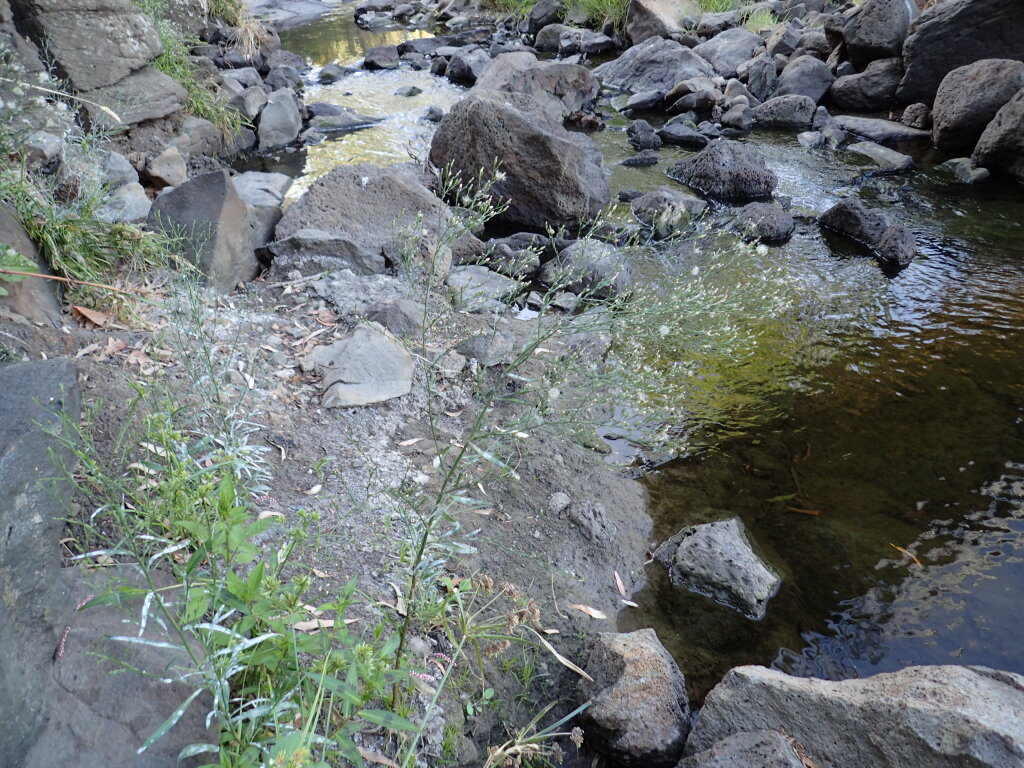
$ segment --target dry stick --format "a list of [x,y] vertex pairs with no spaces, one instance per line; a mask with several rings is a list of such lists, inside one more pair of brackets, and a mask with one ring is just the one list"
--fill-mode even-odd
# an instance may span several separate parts
[[136,296],[134,292],[119,289],[109,285],[97,283],[59,276],[39,273],[19,271],[0,268],[0,273],[28,277],[34,277],[58,281],[66,283],[76,284],[103,289],[130,296]]

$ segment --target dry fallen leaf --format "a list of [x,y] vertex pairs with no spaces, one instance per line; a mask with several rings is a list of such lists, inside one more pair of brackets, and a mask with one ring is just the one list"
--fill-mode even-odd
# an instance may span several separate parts
[[614,571],[614,576],[617,588],[619,593],[621,597],[625,598],[627,594],[625,588],[624,584],[620,576],[617,571]]
[[494,508],[480,508],[478,509],[476,508],[471,510],[474,513],[479,515],[488,516],[494,514]]
[[444,411],[445,415],[450,416],[448,417],[456,418],[462,415],[463,411],[461,409],[456,411]]
[[98,343],[93,343],[84,347],[77,352],[75,356],[76,358],[80,358],[86,355],[88,355],[99,350],[101,345]]
[[314,619],[310,620],[297,622],[292,626],[296,631],[305,632],[315,632],[321,629],[328,629],[333,627],[335,623],[333,619]]
[[316,484],[309,489],[302,492],[308,496],[313,496],[318,494],[322,489],[322,484]]
[[543,636],[527,626],[527,629],[533,632],[545,648],[554,656],[556,660],[564,666],[573,671],[590,682],[594,682],[592,677],[585,672],[585,671],[565,657],[560,654]]
[[258,515],[258,519],[264,519],[272,517],[278,517],[284,519],[285,515],[278,511],[265,510],[267,511],[261,511]]
[[638,608],[639,606],[638,604],[630,600],[626,599],[621,599],[621,603],[629,607]]
[[323,571],[316,568],[312,568],[313,575],[319,578],[329,578],[329,574]]
[[396,595],[396,599],[395,610],[403,617],[407,615],[407,609],[403,593],[400,587],[394,583],[388,582],[393,589]]
[[570,604],[569,607],[579,611],[595,619],[607,619],[607,615],[601,611],[585,604]]
[[401,447],[406,447],[414,445],[419,442],[425,438],[419,437],[417,438],[413,438],[401,441],[397,444]]
[[388,766],[388,768],[400,768],[399,764],[387,757],[378,753],[372,752],[360,747],[358,749],[361,757],[365,760],[369,762],[381,765]]
[[102,326],[109,322],[110,318],[109,315],[103,312],[78,305],[72,305],[72,316],[79,320],[83,320],[98,326]]

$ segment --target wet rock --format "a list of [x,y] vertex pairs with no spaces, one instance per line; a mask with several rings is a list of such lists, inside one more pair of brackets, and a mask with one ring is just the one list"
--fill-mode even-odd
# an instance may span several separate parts
[[986,180],[992,175],[987,169],[977,167],[970,158],[953,158],[937,166],[935,170],[948,173],[958,182],[964,184],[976,184]]
[[582,679],[577,682],[575,696],[578,703],[590,700],[591,704],[580,716],[588,745],[627,768],[672,768],[680,758],[689,729],[689,709],[684,677],[651,628],[626,634],[598,633],[585,652],[582,665],[593,681]]
[[330,114],[319,114],[312,117],[309,123],[310,127],[325,134],[334,135],[348,133],[370,127],[381,121],[377,118],[368,116],[346,107],[339,107]]
[[185,182],[188,177],[186,163],[179,150],[174,145],[165,149],[158,155],[147,160],[145,168],[145,173],[149,182],[158,189],[169,186],[177,186]]
[[753,115],[755,122],[763,127],[781,129],[804,128],[811,126],[815,111],[815,101],[807,95],[777,96],[766,101],[753,109]]
[[453,82],[464,84],[473,84],[491,61],[491,57],[485,49],[473,46],[468,49],[462,49],[450,58],[445,76]]
[[250,227],[245,203],[238,194],[227,172],[222,170],[198,176],[159,196],[154,202],[148,217],[148,227],[175,236],[183,236],[188,245],[188,257],[195,263],[214,286],[223,291],[230,291],[238,282],[252,279],[259,270],[250,238]]
[[[51,326],[58,326],[62,318],[54,281],[33,277],[29,277],[19,281],[1,283],[7,295],[0,296],[0,310],[11,312],[33,322]],[[50,274],[50,269],[12,210],[5,205],[0,204],[0,250],[10,248],[36,265],[34,270],[42,274]]]
[[629,137],[629,143],[635,150],[640,151],[654,150],[660,148],[663,142],[660,136],[652,130],[647,131],[637,132]]
[[376,324],[361,324],[333,344],[319,346],[303,360],[303,370],[314,370],[320,373],[325,391],[322,401],[323,407],[334,408],[361,406],[381,402],[405,395],[411,391],[414,366],[412,358],[403,346]]
[[548,225],[575,227],[581,219],[595,216],[609,200],[610,193],[601,166],[601,152],[591,138],[568,132],[561,124],[560,115],[549,112],[546,104],[523,94],[498,94],[474,91],[455,105],[442,120],[431,144],[430,159],[439,168],[452,163],[453,170],[470,178],[475,177],[480,168],[492,167],[495,158],[501,158],[503,178],[496,181],[492,194],[509,201],[508,209],[496,218],[501,222],[541,230]]
[[766,614],[768,601],[777,594],[782,580],[754,551],[742,523],[737,516],[723,521],[692,526],[682,529],[658,548],[655,557],[668,568],[672,581],[695,593],[711,598],[753,619],[762,619]]
[[579,65],[556,61],[538,61],[534,54],[523,51],[501,54],[489,63],[478,79],[473,92],[487,90],[504,93],[522,93],[545,103],[548,109],[562,115],[578,111],[590,106],[598,94],[599,84],[587,68]]
[[297,138],[302,125],[298,101],[295,92],[290,89],[280,89],[269,94],[266,104],[260,113],[257,131],[260,149],[265,150],[285,146],[292,143]]
[[680,123],[673,123],[665,126],[656,133],[661,142],[667,145],[678,146],[692,150],[699,150],[708,145],[708,138],[692,128]]
[[884,265],[899,269],[903,269],[911,263],[916,254],[916,239],[910,229],[902,223],[896,223],[886,229],[879,241],[874,246],[879,261]]
[[514,341],[511,335],[498,331],[491,331],[471,337],[457,346],[457,351],[465,357],[477,360],[479,364],[485,367],[491,367],[511,362],[514,350]]
[[[0,658],[0,677],[6,694],[0,699],[0,712],[6,725],[0,735],[0,749],[16,766],[48,727],[50,695],[54,686],[52,654],[74,606],[61,579],[62,569],[58,545],[67,512],[53,491],[68,499],[74,491],[54,467],[54,458],[68,468],[75,464],[71,449],[57,437],[80,418],[80,396],[75,366],[69,359],[10,364],[0,367],[0,488],[6,502],[0,508],[0,526],[5,534],[0,539],[0,588],[6,599],[0,601],[0,640],[5,651]],[[7,232],[9,214],[0,206],[0,232]],[[56,490],[49,483],[55,477],[59,478]]]
[[337,167],[315,181],[301,198],[289,207],[276,229],[278,239],[289,238],[305,229],[320,229],[349,243],[351,258],[367,266],[378,263],[381,257],[398,266],[406,266],[404,259],[411,259],[414,267],[430,269],[437,276],[446,276],[451,262],[451,251],[443,241],[445,232],[455,229],[450,209],[424,186],[414,169],[403,165],[384,166],[357,164]]
[[734,141],[722,139],[712,142],[698,154],[673,165],[666,171],[669,176],[711,197],[724,201],[761,198],[771,196],[777,184],[777,176],[768,169],[763,160],[753,147]]
[[452,293],[454,305],[461,311],[474,312],[499,312],[507,308],[509,302],[521,292],[522,286],[517,280],[499,274],[482,265],[457,266],[451,270],[446,282]]
[[1024,676],[977,667],[911,667],[897,672],[838,682],[793,677],[760,667],[748,666],[733,669],[708,695],[700,718],[685,748],[690,755],[708,749],[717,741],[741,732],[765,729],[785,731],[815,764],[827,766],[868,765],[889,768],[917,765],[932,768],[961,768],[966,765],[992,768],[1019,764],[1024,758]]
[[596,298],[609,298],[627,294],[632,289],[632,271],[623,254],[615,246],[593,239],[577,240],[561,251],[556,258],[543,266],[540,279],[545,285],[578,294],[586,293]]
[[[145,66],[164,51],[159,36],[150,19],[129,0],[16,0],[12,5],[18,16],[19,28],[52,57],[54,62],[76,91],[86,91],[115,85]],[[102,56],[97,56],[98,41],[112,41],[104,49]]]
[[890,224],[889,219],[883,212],[869,208],[856,198],[847,198],[839,202],[823,214],[818,221],[821,226],[849,237],[871,248],[878,242]]
[[253,247],[261,247],[273,239],[274,228],[282,216],[282,207],[285,195],[292,183],[291,177],[280,173],[268,173],[251,171],[240,174],[233,179],[236,190],[248,207]]
[[773,730],[757,730],[737,733],[716,742],[707,749],[683,759],[675,768],[807,768],[807,763],[803,760],[790,741],[783,733]]
[[411,98],[419,95],[423,93],[423,90],[417,86],[411,85],[397,89],[394,93],[398,96],[405,98]]
[[398,48],[392,45],[382,45],[369,48],[364,54],[363,68],[367,70],[382,70],[397,69],[400,64]]
[[927,104],[919,103],[907,106],[900,119],[900,122],[913,128],[927,130],[931,128],[931,111]]
[[[627,167],[649,167],[655,165],[659,162],[659,157],[656,151],[652,149],[648,149],[639,152],[634,156],[621,161],[620,165]],[[619,194],[619,199],[622,200],[622,190]]]
[[335,63],[331,63],[322,67],[318,76],[318,79],[321,84],[331,84],[340,80],[352,71],[348,68]]
[[902,65],[898,58],[874,60],[863,72],[840,77],[831,85],[830,96],[837,106],[846,110],[866,112],[889,108],[894,103],[896,90],[902,75]]
[[819,131],[802,131],[797,135],[797,139],[801,146],[810,149],[819,149],[824,147],[826,143],[825,136]]
[[724,31],[693,49],[694,53],[706,60],[720,75],[726,78],[736,77],[738,66],[757,55],[765,43],[760,36],[740,27]]
[[883,144],[893,142],[924,141],[930,140],[930,132],[909,127],[900,123],[882,119],[843,115],[835,116],[835,122],[842,130],[871,140]]
[[931,103],[943,78],[954,69],[982,59],[1001,59],[1024,60],[1024,16],[1017,5],[998,0],[948,0],[932,5],[919,16],[905,41],[902,52],[906,71],[897,92],[897,98],[902,103],[924,102]]
[[804,55],[792,59],[783,70],[779,77],[776,85],[775,96],[800,95],[809,97],[817,104],[829,91],[835,79],[828,67],[824,62],[812,56]]
[[950,71],[939,86],[932,111],[932,140],[937,147],[948,151],[971,150],[1000,109],[1024,86],[1024,62],[1004,59],[985,59]]
[[431,105],[424,111],[423,119],[429,122],[439,123],[444,116],[443,110],[439,107],[435,105]]
[[152,204],[141,184],[136,181],[120,185],[110,193],[96,212],[96,216],[102,220],[112,223],[116,222],[135,223],[142,222],[148,217]]
[[692,27],[691,21],[701,15],[700,4],[694,0],[630,0],[627,11],[625,26],[626,35],[634,46],[654,37],[670,38]]
[[651,229],[655,237],[664,238],[682,230],[690,223],[691,219],[704,211],[707,206],[704,201],[675,189],[662,187],[656,190],[646,193],[632,201],[631,209],[635,217],[645,226]]
[[716,73],[713,67],[698,54],[672,40],[661,38],[652,38],[630,48],[623,55],[594,69],[593,74],[608,86],[632,93],[656,90],[668,91],[678,82],[695,77],[714,77]]
[[905,0],[868,0],[860,8],[859,12],[847,21],[842,28],[842,34],[850,60],[859,69],[863,69],[872,61],[899,56],[912,19],[917,15],[916,5]]
[[998,111],[979,139],[971,158],[976,165],[1008,176],[1020,182],[1024,182],[1024,89],[1022,89],[1005,105]]
[[766,203],[759,203],[755,202],[747,205],[736,212],[731,224],[733,229],[748,238],[770,243],[783,242],[791,236],[795,229],[796,223],[792,215],[777,205]]
[[874,173],[883,174],[904,173],[914,168],[914,160],[909,156],[873,142],[857,142],[847,146],[847,150],[868,158],[877,164],[878,170]]

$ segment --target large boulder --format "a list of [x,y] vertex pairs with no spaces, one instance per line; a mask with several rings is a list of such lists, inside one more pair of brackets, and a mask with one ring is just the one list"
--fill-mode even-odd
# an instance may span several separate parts
[[741,520],[737,516],[721,521],[686,527],[662,544],[654,556],[668,568],[672,581],[688,590],[712,599],[742,613],[749,618],[760,620],[766,615],[768,601],[777,594],[783,580],[754,550]]
[[692,20],[701,16],[701,8],[698,0],[630,0],[627,11],[625,26],[626,35],[635,46],[653,37],[670,38],[674,35],[680,34],[690,27]]
[[334,343],[317,347],[302,362],[303,370],[319,372],[322,377],[322,386],[325,391],[322,402],[325,407],[353,407],[382,402],[407,394],[411,391],[414,366],[412,357],[396,339],[375,323],[365,323],[358,326]]
[[551,109],[562,114],[575,112],[592,103],[599,91],[599,84],[587,68],[579,65],[558,61],[538,61],[535,55],[526,51],[500,54],[490,61],[476,81],[473,91],[492,91],[506,93],[521,93],[549,103]]
[[596,67],[594,73],[605,85],[633,93],[659,90],[667,92],[678,82],[696,77],[713,77],[717,74],[711,64],[695,52],[672,40],[654,37],[628,49],[619,58]]
[[879,59],[897,57],[900,53],[912,19],[917,16],[917,8],[913,0],[867,0],[853,17],[848,20],[842,28],[842,36],[845,42],[848,56],[858,70],[863,69],[872,61]]
[[451,243],[458,235],[458,227],[449,208],[423,185],[413,169],[403,166],[341,165],[316,180],[299,200],[290,206],[274,231],[279,241],[299,236],[304,231],[320,231],[319,240],[328,235],[338,239],[331,246],[331,255],[347,259],[361,271],[374,272],[383,259],[400,266],[403,259],[411,259],[441,277],[447,274],[451,264]]
[[233,289],[238,282],[252,279],[259,270],[251,240],[250,228],[246,204],[238,194],[227,171],[221,170],[198,176],[160,196],[155,200],[148,217],[149,227],[175,237],[182,237],[187,245],[188,256],[216,288],[226,291]]
[[1024,60],[1024,16],[1018,4],[999,0],[948,0],[933,4],[917,19],[905,41],[903,49],[905,72],[897,93],[900,102],[906,104],[921,102],[931,103],[944,77],[952,70],[979,60],[992,58]]
[[[27,277],[20,280],[0,283],[7,295],[0,296],[0,310],[6,310],[34,322],[58,327],[61,321],[60,304],[57,297],[55,281],[37,277]],[[38,252],[36,247],[8,206],[0,205],[0,250],[9,247],[36,265],[32,270],[41,274],[50,274],[49,268]]]
[[779,77],[776,85],[775,96],[800,95],[813,99],[815,103],[819,102],[831,87],[835,79],[827,64],[811,55],[804,55],[792,59],[783,70]]
[[449,167],[464,178],[475,178],[480,171],[491,169],[500,161],[500,174],[492,189],[494,197],[508,202],[508,208],[497,217],[499,221],[541,231],[546,227],[576,227],[584,219],[596,216],[610,198],[608,183],[601,168],[601,154],[596,144],[587,136],[567,132],[557,117],[546,111],[544,103],[524,94],[499,94],[484,91],[472,93],[456,104],[442,120],[432,141],[430,159],[438,167]]
[[971,158],[976,165],[1007,174],[1018,181],[1024,183],[1024,88],[1001,108],[982,134]]
[[737,77],[737,67],[757,55],[764,42],[760,36],[745,29],[737,27],[722,32],[706,42],[695,47],[693,51],[708,62],[720,75],[726,78]]
[[761,667],[747,666],[732,669],[709,694],[685,749],[689,755],[708,749],[718,740],[743,732],[767,729],[783,731],[799,744],[810,762],[823,768],[852,766],[954,768],[1003,768],[1024,764],[1024,676],[978,667],[943,666],[906,668],[898,672],[839,682],[794,677]]
[[503,311],[522,289],[522,284],[518,281],[480,265],[467,265],[453,268],[445,282],[452,294],[453,303],[461,311],[486,313]]
[[807,768],[807,764],[794,747],[789,738],[779,731],[762,730],[736,733],[717,742],[707,749],[685,758],[678,764],[677,768]]
[[[164,51],[159,36],[147,16],[129,0],[12,0],[11,5],[20,29],[52,57],[59,72],[66,77],[75,90],[84,91],[114,85],[145,66]],[[98,55],[98,45],[102,46],[102,55]]]
[[873,60],[862,72],[844,76],[837,78],[831,87],[830,96],[833,102],[842,109],[853,111],[866,112],[885,110],[892,106],[895,98],[895,93],[902,75],[901,59],[895,58]]
[[245,203],[248,209],[252,243],[254,248],[263,246],[273,239],[274,229],[282,217],[282,208],[285,195],[292,183],[292,178],[285,174],[250,171],[238,175],[233,180],[236,190]]
[[580,679],[577,683],[575,695],[580,703],[591,702],[579,717],[588,743],[596,750],[611,757],[616,764],[631,768],[671,768],[679,759],[690,728],[688,699],[683,675],[652,629],[643,629],[628,634],[598,633],[585,652],[582,666],[593,680]]
[[941,149],[955,152],[971,150],[987,126],[999,111],[1024,85],[1024,62],[1005,59],[985,59],[953,70],[944,78],[937,92],[932,112],[932,142]]
[[294,91],[288,87],[270,93],[261,111],[257,131],[260,149],[264,150],[278,148],[292,143],[298,136],[302,123],[298,99]]
[[805,95],[787,95],[774,97],[753,108],[753,115],[755,122],[763,127],[783,129],[790,128],[805,128],[811,125],[814,117],[816,106],[814,99]]
[[[52,431],[76,424],[80,416],[80,398],[75,365],[67,359],[0,365],[0,491],[4,499],[0,512],[0,592],[4,597],[0,602],[0,683],[4,692],[0,705],[4,726],[0,734],[0,751],[11,766],[20,766],[23,757],[46,727],[48,694],[53,686],[53,654],[73,605],[61,579],[61,558],[58,544],[67,512],[58,499],[70,499],[73,490],[55,465],[54,459],[70,471],[74,464],[73,452]],[[57,476],[56,489],[49,484]]]
[[706,195],[723,201],[742,200],[770,197],[778,183],[775,173],[768,169],[763,159],[752,146],[731,140],[716,140],[700,152],[673,165],[666,172],[670,177]]
[[[109,129],[119,126],[129,126],[175,115],[184,108],[188,100],[188,93],[178,81],[151,66],[147,66],[127,76],[115,84],[98,88],[88,93],[88,100],[84,105],[95,125]],[[105,106],[118,116],[116,122],[98,106]]]

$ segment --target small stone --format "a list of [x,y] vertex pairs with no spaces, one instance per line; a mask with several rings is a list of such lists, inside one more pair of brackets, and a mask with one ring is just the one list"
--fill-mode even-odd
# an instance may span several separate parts
[[572,502],[571,498],[565,492],[557,492],[552,494],[548,501],[548,511],[552,514],[557,515],[566,509]]
[[159,189],[167,186],[175,187],[184,183],[188,178],[186,163],[179,150],[174,146],[169,146],[158,155],[149,159],[146,164],[145,173],[153,185]]

